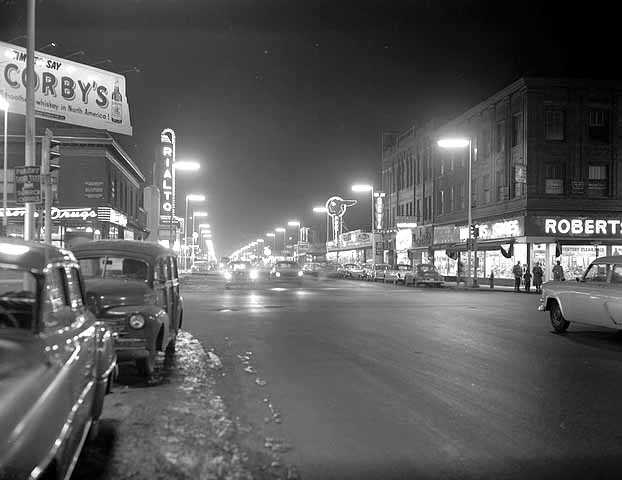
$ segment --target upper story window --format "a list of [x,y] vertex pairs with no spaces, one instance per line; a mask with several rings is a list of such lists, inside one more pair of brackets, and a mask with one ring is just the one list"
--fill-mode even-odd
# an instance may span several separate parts
[[557,141],[561,141],[565,140],[565,111],[558,109],[547,109],[545,112],[545,140]]
[[609,143],[609,111],[602,109],[590,109],[588,112],[588,136],[593,140],[605,142]]
[[519,145],[522,141],[522,117],[520,113],[518,114],[514,114],[512,118],[512,147]]
[[607,166],[601,165],[589,165],[588,176],[588,195],[593,196],[607,196],[608,192],[608,170]]
[[503,152],[505,149],[505,122],[501,121],[496,124],[495,135],[495,152]]

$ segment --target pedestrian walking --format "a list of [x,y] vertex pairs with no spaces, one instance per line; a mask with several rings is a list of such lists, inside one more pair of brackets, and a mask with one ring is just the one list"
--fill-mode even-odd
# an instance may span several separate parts
[[541,267],[539,261],[534,267],[532,271],[533,273],[533,282],[534,286],[536,289],[536,293],[542,293],[542,285],[543,275],[544,273],[542,268]]
[[528,294],[530,292],[532,275],[530,273],[528,268],[527,267],[523,276],[525,290]]
[[564,281],[565,279],[563,267],[561,265],[560,261],[558,260],[556,265],[554,266],[552,270],[553,276],[553,280],[556,281]]
[[523,269],[520,263],[520,261],[519,260],[515,266],[514,266],[512,271],[513,271],[515,281],[514,290],[515,292],[519,292],[520,290],[521,281],[523,276]]

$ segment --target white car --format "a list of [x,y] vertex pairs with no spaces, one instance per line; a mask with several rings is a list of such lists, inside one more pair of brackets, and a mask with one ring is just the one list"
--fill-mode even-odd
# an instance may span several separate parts
[[599,258],[592,262],[583,275],[572,280],[548,282],[543,285],[543,290],[538,311],[549,311],[551,323],[555,331],[559,333],[564,332],[571,322],[594,325],[622,330],[622,256],[608,256]]

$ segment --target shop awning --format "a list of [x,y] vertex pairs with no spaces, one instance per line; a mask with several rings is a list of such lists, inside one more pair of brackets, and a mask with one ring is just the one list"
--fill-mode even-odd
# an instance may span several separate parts
[[[477,246],[477,251],[489,251],[500,250],[501,246],[506,246],[515,242],[514,238],[509,240],[486,240],[478,241]],[[454,244],[446,247],[446,250],[451,251],[460,252],[464,252],[468,250],[466,243],[460,243],[458,244]]]

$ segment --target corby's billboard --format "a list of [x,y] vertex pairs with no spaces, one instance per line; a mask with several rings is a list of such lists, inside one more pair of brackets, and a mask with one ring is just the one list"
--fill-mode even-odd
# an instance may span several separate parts
[[[125,79],[122,75],[35,51],[35,107],[36,117],[86,127],[106,130],[131,136],[132,132],[126,91]],[[9,111],[24,115],[26,110],[26,48],[0,42],[0,94],[4,95],[9,103]]]

